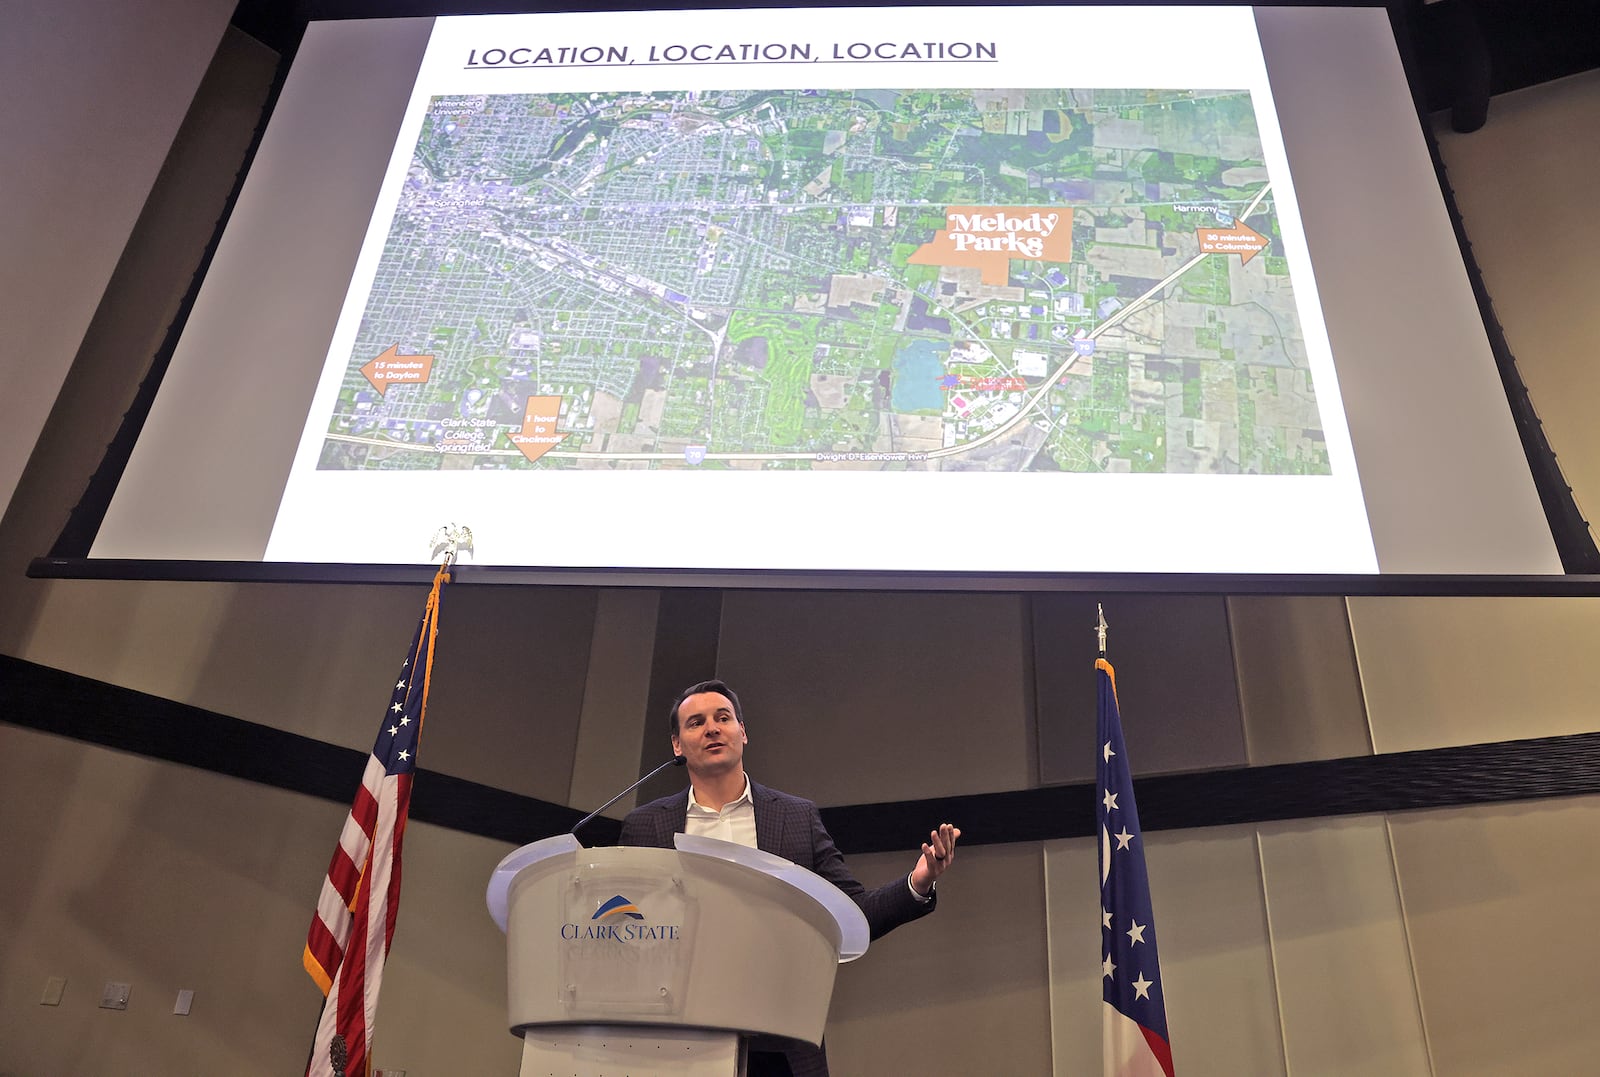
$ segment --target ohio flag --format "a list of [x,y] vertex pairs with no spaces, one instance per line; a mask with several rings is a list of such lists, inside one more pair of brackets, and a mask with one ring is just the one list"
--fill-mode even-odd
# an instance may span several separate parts
[[442,586],[450,577],[443,566],[437,574],[423,615],[399,673],[374,746],[323,883],[302,959],[306,969],[326,997],[307,1069],[308,1077],[365,1077],[371,1070],[370,1052],[383,969],[394,932],[400,896],[402,843],[408,816],[419,735],[424,719]]
[[1098,783],[1099,861],[1101,890],[1103,1017],[1103,1077],[1174,1077],[1152,907],[1139,824],[1117,702],[1114,669],[1104,658],[1097,660]]

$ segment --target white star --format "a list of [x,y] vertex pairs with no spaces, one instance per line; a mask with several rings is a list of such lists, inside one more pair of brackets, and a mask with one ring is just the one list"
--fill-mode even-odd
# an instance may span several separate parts
[[399,723],[402,727],[409,724],[409,716],[402,716]]
[[409,753],[403,749],[402,751],[398,753],[398,757],[402,760],[406,760],[409,759]]
[[1131,944],[1135,944],[1145,942],[1143,934],[1149,925],[1139,925],[1135,918],[1132,922],[1132,928],[1126,934],[1131,938]]
[[1130,834],[1125,827],[1120,833],[1113,835],[1117,840],[1117,850],[1124,850],[1129,848],[1129,842],[1133,839],[1134,835]]
[[1112,914],[1108,910],[1102,909],[1103,929],[1110,929],[1111,925]]
[[398,733],[398,726],[391,725],[388,729],[389,734],[392,736]]
[[1103,960],[1102,968],[1104,977],[1113,978],[1114,971],[1117,966],[1113,963],[1109,954]]
[[1145,980],[1141,971],[1138,978],[1132,984],[1136,991],[1136,999],[1149,999],[1148,990],[1153,985],[1153,981],[1149,981]]
[[398,681],[396,685],[396,689],[402,689],[406,687],[405,681],[403,679]]
[[392,710],[395,712],[401,712],[403,709],[402,704],[396,701],[392,706]]
[[1103,799],[1103,804],[1108,811],[1118,808],[1117,799],[1118,795],[1107,790]]
[[1108,740],[1103,747],[1103,757],[1106,762],[1109,762],[1109,759],[1117,754],[1111,748],[1110,742]]

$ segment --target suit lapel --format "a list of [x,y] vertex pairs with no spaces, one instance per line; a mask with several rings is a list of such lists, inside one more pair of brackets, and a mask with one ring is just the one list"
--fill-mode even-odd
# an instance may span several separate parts
[[686,832],[688,794],[687,790],[668,802],[660,819],[662,824],[661,833],[662,847],[673,848],[675,844],[674,834]]
[[761,850],[790,859],[785,838],[787,815],[782,801],[770,790],[751,781],[751,790],[755,816],[757,847]]

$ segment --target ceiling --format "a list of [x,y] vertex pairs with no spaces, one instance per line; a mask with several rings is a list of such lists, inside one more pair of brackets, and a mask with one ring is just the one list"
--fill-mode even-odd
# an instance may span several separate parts
[[[1473,130],[1484,122],[1490,97],[1600,67],[1600,4],[1592,0],[1392,0],[1350,0],[1360,6],[1387,6],[1403,51],[1408,54],[1414,92],[1426,111],[1450,109],[1456,130]],[[287,57],[293,52],[308,20],[374,18],[525,11],[628,10],[663,7],[696,10],[741,6],[754,7],[794,6],[759,0],[744,3],[680,4],[634,0],[570,0],[547,5],[483,0],[240,0],[233,24]],[[837,6],[813,0],[814,6]],[[1277,0],[1296,6],[1299,0]]]

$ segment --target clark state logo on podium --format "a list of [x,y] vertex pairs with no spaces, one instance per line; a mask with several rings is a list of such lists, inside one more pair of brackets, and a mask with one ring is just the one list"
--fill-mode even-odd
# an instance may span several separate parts
[[559,927],[563,1000],[569,1007],[591,1012],[596,1008],[677,1013],[685,1000],[689,951],[682,944],[698,915],[694,903],[676,880],[639,878],[621,879],[609,872],[597,877],[581,870],[569,877],[563,920]]
[[562,925],[562,937],[568,940],[591,939],[610,939],[621,943],[662,940],[678,941],[679,937],[679,924],[658,925],[632,922],[646,919],[633,902],[619,894],[604,902],[596,911],[587,925],[568,923]]

